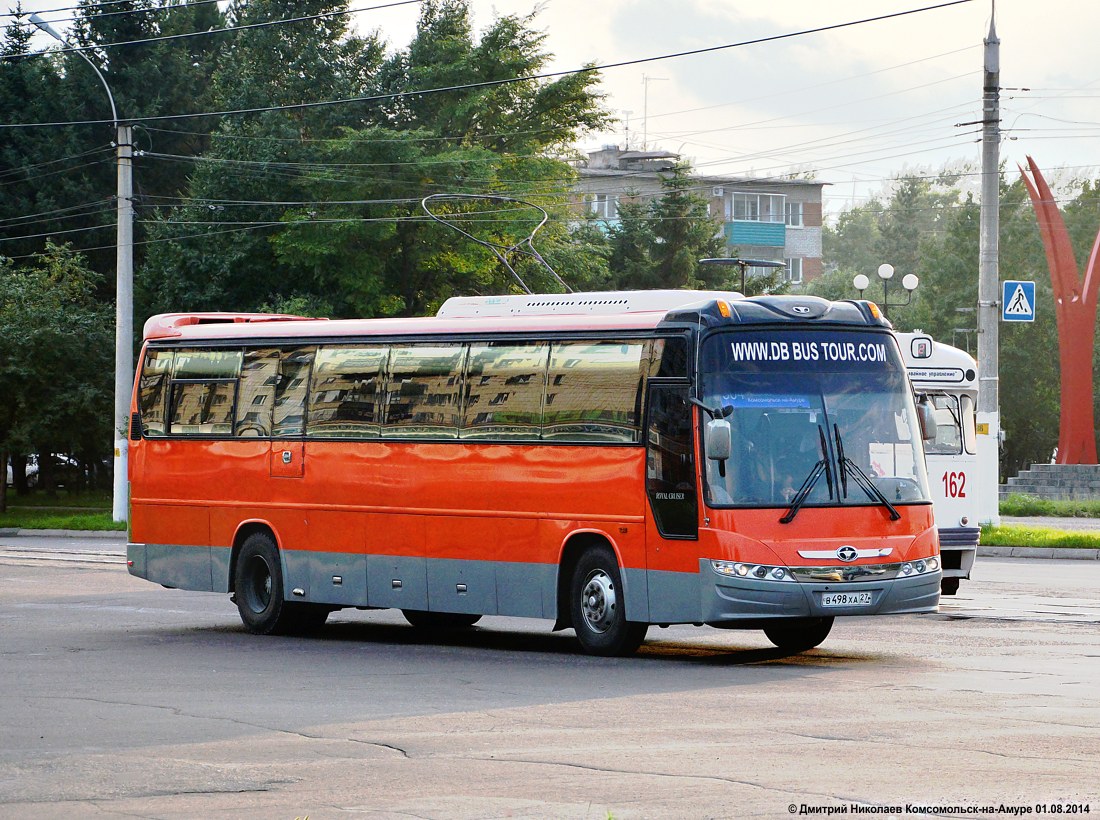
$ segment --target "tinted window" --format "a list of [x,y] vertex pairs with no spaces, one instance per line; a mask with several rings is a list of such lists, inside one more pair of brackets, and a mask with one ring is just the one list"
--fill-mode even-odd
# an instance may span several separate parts
[[247,351],[244,356],[241,372],[235,430],[235,434],[240,437],[266,437],[271,435],[275,390],[278,377],[279,353],[277,349],[268,348]]
[[650,366],[648,342],[631,341],[627,342],[573,342],[555,343],[552,347],[544,409],[543,438],[547,440],[598,441],[621,443],[636,443],[640,440],[641,388],[644,370]]
[[650,391],[646,485],[656,523],[661,533],[667,537],[693,537],[697,535],[698,521],[692,416],[688,385],[655,386]]
[[540,436],[542,423],[542,404],[545,390],[546,368],[550,345],[546,343],[525,345],[505,343],[471,344],[466,374],[466,398],[461,437],[467,439],[537,440]]
[[165,416],[165,406],[174,352],[169,350],[152,350],[147,353],[139,383],[139,401],[143,435],[162,435],[166,433]]
[[457,438],[460,418],[460,389],[464,347],[459,344],[449,345],[418,345],[396,346],[391,349],[386,386],[384,434],[388,437],[401,438]]
[[186,435],[232,435],[234,408],[238,376],[242,361],[242,352],[238,350],[178,350],[174,358],[172,373],[170,433]]
[[320,348],[314,363],[308,432],[310,436],[368,438],[378,437],[380,428],[379,398],[382,390],[383,369],[387,358],[388,348],[351,346],[335,348]]
[[311,347],[292,351],[284,351],[279,365],[275,396],[273,431],[274,437],[293,437],[303,435],[305,427],[306,401],[308,393],[310,367],[315,352]]

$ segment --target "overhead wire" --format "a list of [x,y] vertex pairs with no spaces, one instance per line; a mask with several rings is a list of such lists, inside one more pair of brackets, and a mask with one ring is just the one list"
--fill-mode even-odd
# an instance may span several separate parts
[[[376,102],[457,91],[496,87],[503,85],[589,73],[645,64],[778,41],[918,14],[973,2],[973,0],[947,0],[938,4],[833,24],[713,46],[572,69],[543,72],[516,77],[495,79],[443,87],[339,99],[237,109],[142,117],[138,121],[147,122],[189,119],[216,116],[231,116],[278,111],[304,110],[343,104]],[[114,120],[88,120],[63,123],[1,123],[0,128],[44,127],[66,125],[86,125],[108,123]],[[422,0],[400,0],[401,3],[422,2]]]

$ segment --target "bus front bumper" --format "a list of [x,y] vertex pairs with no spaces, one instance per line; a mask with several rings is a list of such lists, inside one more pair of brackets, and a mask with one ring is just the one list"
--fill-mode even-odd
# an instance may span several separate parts
[[[716,570],[711,560],[701,559],[703,622],[713,626],[737,626],[739,622],[773,618],[877,615],[934,612],[938,608],[942,571],[938,569],[904,575],[898,568],[905,565],[893,565],[878,574],[859,575],[862,569],[879,569],[883,567],[817,567],[808,572],[787,571],[782,579],[724,574]],[[808,578],[827,578],[834,575],[835,580],[808,580]],[[855,575],[855,580],[843,579]]]

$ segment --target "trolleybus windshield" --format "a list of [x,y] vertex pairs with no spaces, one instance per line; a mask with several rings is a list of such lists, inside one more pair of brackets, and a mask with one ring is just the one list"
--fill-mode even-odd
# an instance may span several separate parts
[[701,361],[702,400],[708,407],[723,408],[732,430],[732,455],[722,470],[713,460],[707,460],[707,499],[710,506],[769,507],[885,504],[891,506],[930,502],[919,424],[904,365],[892,339],[886,335],[836,331],[783,331],[739,331],[716,333],[704,340]]

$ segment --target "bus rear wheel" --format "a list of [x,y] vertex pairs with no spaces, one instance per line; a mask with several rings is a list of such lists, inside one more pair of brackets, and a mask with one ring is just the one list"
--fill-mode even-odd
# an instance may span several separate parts
[[426,631],[445,631],[468,628],[476,624],[483,617],[478,614],[431,612],[419,610],[402,610],[403,615],[410,625]]
[[608,546],[590,548],[582,555],[573,572],[570,599],[573,626],[579,642],[586,653],[601,656],[625,656],[634,653],[644,640],[649,625],[645,623],[627,621],[619,566],[614,553]]
[[247,629],[254,634],[285,634],[314,630],[322,627],[330,612],[330,608],[315,604],[289,602],[285,600],[281,563],[278,550],[272,538],[267,533],[254,533],[245,540],[238,555],[234,581],[235,598],[242,621]]
[[772,643],[782,650],[796,652],[811,649],[823,642],[830,632],[834,621],[834,617],[811,617],[803,618],[784,619],[764,628],[765,634]]
[[945,577],[941,579],[941,594],[946,595],[953,595],[957,594],[960,584],[960,578],[956,577]]

